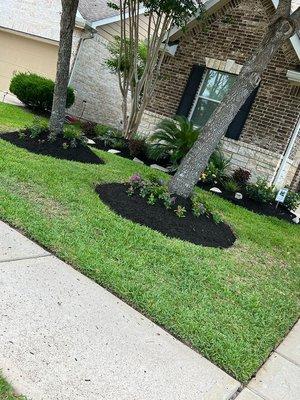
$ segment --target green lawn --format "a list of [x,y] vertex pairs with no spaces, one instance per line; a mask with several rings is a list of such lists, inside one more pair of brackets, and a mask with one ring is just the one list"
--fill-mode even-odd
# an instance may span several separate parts
[[25,397],[21,396],[17,396],[15,395],[13,390],[11,387],[0,375],[0,400],[26,400]]
[[16,129],[24,128],[27,125],[31,124],[36,116],[24,108],[22,107],[18,107],[13,105],[0,102],[0,132],[7,131],[12,131]]
[[[208,202],[232,227],[239,238],[232,248],[225,250],[201,247],[175,239],[170,239],[145,227],[135,224],[116,215],[100,201],[94,190],[96,183],[124,181],[135,171],[147,173],[149,168],[111,154],[95,151],[106,161],[106,165],[87,165],[32,154],[0,139],[0,218],[23,230],[26,234],[129,303],[242,382],[249,380],[277,344],[282,340],[299,316],[299,283],[300,269],[299,248],[300,242],[299,227],[273,218],[260,216],[238,207],[212,194],[204,193]],[[4,116],[1,109],[0,123],[13,125],[17,121],[10,121],[8,115]]]

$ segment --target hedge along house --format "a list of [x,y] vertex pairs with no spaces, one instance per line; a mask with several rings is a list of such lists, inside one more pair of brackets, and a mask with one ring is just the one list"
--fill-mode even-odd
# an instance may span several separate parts
[[[274,11],[274,4],[272,0],[209,0],[204,3],[208,14],[205,24],[195,20],[191,21],[185,34],[174,28],[169,41],[169,54],[165,57],[156,91],[142,121],[141,130],[146,133],[153,132],[158,121],[165,117],[172,117],[177,114],[186,116],[198,126],[203,126],[215,108],[230,88],[245,62],[259,43]],[[299,135],[300,85],[300,42],[298,36],[294,36],[291,41],[279,51],[263,76],[259,88],[252,93],[230,126],[222,142],[224,151],[231,157],[232,168],[242,167],[252,172],[253,179],[259,176],[264,177],[278,186],[290,185],[299,190],[299,181],[300,139]]]
[[[74,88],[76,97],[74,105],[67,111],[72,115],[96,122],[100,122],[120,127],[121,121],[121,98],[117,77],[109,72],[103,62],[110,56],[107,46],[119,32],[120,25],[118,11],[108,8],[106,0],[79,0],[79,5],[73,39],[70,78],[69,84]],[[55,80],[59,40],[61,7],[61,0],[33,1],[7,0],[0,2],[0,41],[1,45],[0,58],[0,101],[8,90],[12,76],[18,71],[35,73]],[[148,34],[146,26],[147,17],[141,14],[141,36]]]

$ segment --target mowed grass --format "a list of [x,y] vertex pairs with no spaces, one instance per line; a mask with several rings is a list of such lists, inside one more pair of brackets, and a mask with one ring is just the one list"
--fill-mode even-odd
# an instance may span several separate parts
[[0,400],[26,400],[26,398],[22,396],[19,396],[15,395],[13,390],[11,386],[6,382],[4,378],[1,377],[1,374],[0,377]]
[[[5,103],[0,102],[0,132],[13,131],[24,127],[33,123],[35,117],[37,116],[25,108]],[[38,118],[46,119],[42,117]]]
[[0,218],[23,230],[26,234],[85,274],[123,299],[242,382],[248,381],[266,359],[274,347],[284,338],[299,316],[299,287],[300,269],[299,248],[300,242],[299,227],[270,217],[260,216],[236,206],[210,193],[204,193],[208,202],[232,227],[238,238],[234,246],[227,250],[208,248],[169,238],[148,228],[119,217],[100,201],[94,189],[98,183],[123,181],[136,171],[146,175],[151,169],[114,155],[95,150],[105,161],[106,165],[88,165],[32,154],[0,139]]

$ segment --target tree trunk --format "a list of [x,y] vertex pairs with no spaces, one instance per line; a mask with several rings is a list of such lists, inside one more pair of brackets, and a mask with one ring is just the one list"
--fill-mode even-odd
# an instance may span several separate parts
[[268,27],[268,30],[259,47],[249,61],[245,63],[235,83],[230,91],[219,105],[203,128],[199,137],[192,148],[183,159],[176,173],[170,182],[169,188],[172,193],[185,197],[189,197],[201,174],[207,166],[210,157],[241,107],[255,88],[259,84],[262,74],[277,51],[283,44],[286,40],[294,34],[295,28],[294,22],[289,18],[280,17]]
[[69,78],[70,62],[72,46],[72,40],[75,23],[76,14],[79,0],[62,0],[62,10],[60,26],[60,39],[58,55],[56,78],[54,92],[52,109],[49,127],[51,132],[57,136],[62,132],[65,118],[65,112],[67,96],[67,90]]

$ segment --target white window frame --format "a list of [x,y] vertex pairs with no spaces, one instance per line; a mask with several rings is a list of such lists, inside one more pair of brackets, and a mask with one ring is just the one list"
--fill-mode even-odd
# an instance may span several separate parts
[[206,96],[200,95],[202,89],[207,76],[210,70],[211,71],[215,71],[220,73],[224,73],[230,75],[235,75],[228,72],[224,71],[215,70],[211,68],[207,68],[203,75],[201,82],[198,89],[192,106],[190,112],[188,116],[188,120],[191,121],[192,116],[194,112],[199,99],[199,98],[217,103],[219,103],[218,104],[222,102],[222,100],[218,100],[212,99]]

